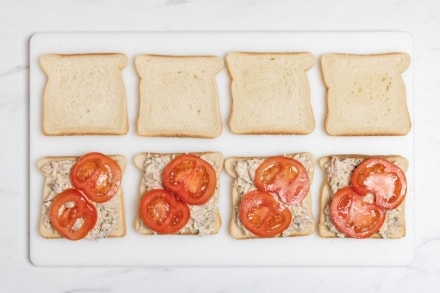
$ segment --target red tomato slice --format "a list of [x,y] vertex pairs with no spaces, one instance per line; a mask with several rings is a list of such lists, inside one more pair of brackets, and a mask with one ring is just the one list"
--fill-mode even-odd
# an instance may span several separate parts
[[386,209],[393,209],[398,207],[402,202],[406,196],[407,184],[405,173],[398,166],[383,158],[371,158],[363,161],[354,171],[351,178],[353,188],[361,195],[365,195],[372,192],[375,196],[375,203],[379,206]]
[[281,233],[290,225],[292,217],[291,212],[286,207],[282,206],[278,200],[270,193],[258,190],[254,190],[244,195],[241,201],[239,209],[239,216],[244,226],[250,231],[256,235],[262,237],[273,237]]
[[216,187],[216,174],[214,169],[209,163],[197,156],[189,154],[175,157],[165,168],[163,172],[162,182],[165,189],[172,191],[182,200],[187,203],[193,205],[198,205],[206,203],[213,195]]
[[55,197],[50,207],[49,214],[51,224],[55,230],[59,232],[64,237],[71,240],[78,240],[84,238],[95,225],[97,221],[97,211],[94,205],[87,200],[82,194],[81,192],[75,189],[67,189]]
[[343,187],[335,193],[330,205],[330,212],[332,220],[337,229],[344,234],[350,237],[357,238],[367,238],[379,231],[385,220],[385,210],[374,204],[371,204],[364,201],[364,197],[357,194],[355,190],[351,187]]
[[103,154],[94,152],[81,156],[73,166],[71,170],[70,176],[72,184],[74,187],[80,190],[91,200],[97,203],[102,203],[108,201],[115,195],[119,188],[122,177],[122,172],[117,162]]
[[139,213],[142,220],[146,226],[160,234],[170,234],[178,231],[185,226],[189,219],[190,213],[188,206],[177,198],[174,194],[163,189],[154,189],[144,194],[141,199]]
[[309,177],[305,168],[299,161],[291,158],[280,156],[272,157],[264,161],[257,169],[255,175],[255,184],[258,189],[265,191],[277,193],[283,203],[292,204],[296,204],[301,202],[306,196],[310,187]]

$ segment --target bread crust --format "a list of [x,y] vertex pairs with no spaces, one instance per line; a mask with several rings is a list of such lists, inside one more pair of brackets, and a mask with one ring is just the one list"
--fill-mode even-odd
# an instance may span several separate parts
[[[242,225],[238,215],[240,202],[243,195],[238,189],[237,186],[240,175],[236,172],[236,166],[237,162],[248,162],[252,161],[252,163],[248,163],[248,166],[254,165],[249,173],[254,172],[254,168],[258,166],[262,161],[270,157],[266,156],[259,157],[230,157],[225,160],[225,170],[233,179],[233,184],[231,187],[231,215],[229,227],[230,236],[240,240],[262,238],[249,231]],[[295,226],[295,217],[292,212],[292,225],[281,234],[274,237],[285,237],[304,236],[312,234],[315,229],[315,223],[312,210],[311,188],[304,200],[294,209],[299,211],[302,222],[297,224],[296,228],[291,228]],[[313,181],[314,169],[313,156],[309,153],[303,152],[305,153],[299,153],[285,154],[284,156],[292,158],[298,158],[298,156],[303,156],[304,160],[308,162],[308,164],[303,164],[306,168],[311,183]],[[252,178],[247,178],[246,181],[253,185],[249,187],[248,191],[256,189],[255,184],[248,181],[253,181]],[[301,158],[296,160],[301,162]]]
[[329,135],[338,136],[400,136],[405,135],[411,130],[411,120],[407,103],[406,85],[402,77],[403,72],[410,66],[410,56],[402,51],[378,54],[352,54],[334,53],[324,54],[321,58],[321,71],[324,83],[327,90],[327,109],[325,121],[325,130]]
[[[72,187],[70,180],[70,168],[76,161],[80,157],[76,156],[47,156],[39,159],[37,163],[38,170],[45,176],[39,224],[39,232],[42,237],[49,239],[54,239],[63,238],[50,224],[48,218],[48,214],[52,200],[63,190]],[[126,223],[125,216],[124,193],[121,185],[117,192],[111,200],[106,203],[100,204],[88,201],[98,209],[98,221],[94,228],[98,229],[99,219],[101,216],[101,211],[105,211],[110,208],[115,210],[114,219],[117,223],[105,237],[114,238],[124,237],[126,234]],[[127,162],[125,157],[121,155],[108,155],[117,162],[123,174],[125,170]],[[94,235],[92,231],[85,237],[92,239],[99,239],[104,237]],[[54,163],[60,167],[54,167],[57,171],[51,171],[44,169]],[[63,163],[67,167],[61,167]]]
[[[220,211],[218,206],[219,202],[220,175],[223,167],[223,155],[218,152],[195,152],[190,154],[192,154],[200,157],[212,165],[216,173],[216,179],[217,181],[216,188],[212,197],[207,203],[197,206],[188,205],[190,209],[190,219],[185,227],[173,234],[178,235],[200,235],[200,236],[217,234],[221,227],[222,221]],[[134,165],[141,171],[142,177],[139,186],[139,191],[137,207],[144,193],[152,189],[159,188],[163,188],[161,180],[163,170],[169,161],[176,157],[188,153],[163,153],[146,152],[138,153],[134,158]],[[157,235],[157,233],[146,226],[137,213],[134,224],[135,231],[143,235]],[[210,214],[205,216],[210,217],[208,221],[208,229],[203,229],[203,227],[197,227],[202,223],[196,219],[196,215],[201,211]],[[154,176],[156,182],[151,185],[145,180],[145,176],[149,177]],[[156,160],[156,162],[147,162],[147,159]],[[147,171],[147,165],[152,166]]]
[[[320,158],[318,163],[324,172],[324,179],[322,183],[320,201],[320,211],[318,227],[318,234],[324,238],[329,238],[348,237],[340,233],[339,233],[332,223],[328,213],[329,205],[333,196],[333,193],[330,186],[329,181],[328,173],[325,166],[334,158],[341,160],[347,159],[352,160],[358,160],[361,162],[366,159],[376,157],[382,157],[392,162],[400,167],[405,173],[408,168],[408,162],[406,158],[398,155],[385,155],[377,156],[357,154],[345,154],[343,155],[331,155]],[[405,214],[405,200],[404,200],[393,215],[399,224],[392,228],[392,229],[386,237],[390,239],[396,239],[405,237],[406,233]],[[383,234],[375,233],[369,238],[385,238]]]
[[141,136],[158,137],[179,137],[214,138],[220,135],[223,127],[221,119],[216,76],[225,67],[222,57],[206,55],[186,55],[182,56],[170,55],[145,54],[136,56],[135,63],[136,71],[139,77],[139,103],[136,133]]
[[85,53],[83,54],[47,54],[40,57],[40,65],[47,77],[46,83],[43,95],[42,126],[43,134],[49,136],[74,135],[125,135],[128,131],[128,119],[126,93],[122,72],[127,63],[127,55],[120,53]]
[[229,125],[232,132],[238,134],[280,134],[284,135],[295,134],[309,134],[315,129],[315,123],[311,103],[311,93],[306,71],[311,68],[314,62],[314,56],[308,52],[229,52],[226,57],[226,63],[231,83],[230,90],[232,100],[229,121]]

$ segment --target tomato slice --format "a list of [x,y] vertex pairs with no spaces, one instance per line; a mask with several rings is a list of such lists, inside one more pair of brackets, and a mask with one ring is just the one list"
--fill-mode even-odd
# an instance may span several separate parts
[[143,195],[141,199],[139,213],[142,220],[146,226],[160,234],[170,234],[178,231],[185,226],[189,219],[190,213],[188,206],[177,198],[173,193],[163,189],[153,189]]
[[67,189],[55,197],[50,207],[49,214],[51,224],[55,230],[59,232],[64,237],[71,240],[78,240],[84,238],[95,225],[97,221],[97,211],[94,205],[88,201],[84,195],[79,191],[75,189]]
[[255,175],[255,184],[258,189],[265,191],[277,193],[283,203],[292,204],[296,204],[301,202],[306,196],[310,187],[309,177],[305,168],[300,162],[292,158],[277,156],[266,159],[257,169]]
[[122,172],[119,164],[109,157],[100,153],[94,152],[86,154],[79,158],[73,166],[71,170],[70,176],[72,184],[74,187],[80,190],[91,200],[97,203],[102,203],[108,201],[115,195],[119,188],[122,177]]
[[357,238],[367,238],[379,231],[385,220],[385,210],[378,206],[372,203],[368,203],[364,201],[365,197],[358,194],[356,192],[352,187],[348,186],[340,189],[335,193],[330,205],[330,214],[333,222],[337,229],[344,234],[350,237]]
[[396,165],[389,161],[383,158],[371,158],[363,161],[354,171],[351,178],[353,188],[361,195],[365,195],[372,192],[375,196],[375,203],[379,206],[386,209],[393,209],[398,207],[402,202],[406,196],[407,184],[406,177],[404,171]]
[[162,182],[165,189],[172,191],[182,200],[187,203],[193,205],[198,205],[206,203],[213,195],[216,187],[216,174],[214,169],[208,162],[195,155],[187,154],[175,157],[165,168],[163,172]]
[[239,216],[244,226],[250,231],[256,235],[262,237],[273,237],[281,233],[290,225],[292,217],[291,212],[284,206],[270,193],[258,190],[253,190],[243,196],[239,209]]

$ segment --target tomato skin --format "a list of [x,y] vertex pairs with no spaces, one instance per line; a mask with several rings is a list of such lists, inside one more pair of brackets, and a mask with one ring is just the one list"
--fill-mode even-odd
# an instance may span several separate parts
[[292,217],[290,210],[284,206],[270,193],[258,190],[253,190],[243,196],[239,208],[239,216],[244,226],[251,232],[260,237],[274,237],[283,232],[290,225]]
[[[50,207],[49,214],[51,224],[55,230],[59,232],[64,237],[71,240],[78,240],[84,238],[95,225],[97,221],[97,211],[95,206],[87,200],[85,196],[79,191],[75,189],[68,189],[65,190],[55,197]],[[79,229],[74,230],[75,223],[78,219],[82,219],[83,222]]]
[[189,154],[176,156],[163,170],[162,181],[164,188],[173,192],[182,200],[188,204],[195,205],[200,205],[206,203],[213,195],[217,184],[216,173],[213,167],[206,161],[195,155]]
[[354,171],[351,178],[353,188],[355,189],[358,194],[365,195],[372,192],[375,196],[375,204],[385,209],[393,209],[398,207],[402,202],[406,196],[407,184],[406,177],[404,171],[391,162],[383,158],[371,158],[363,161]]
[[255,185],[259,190],[276,193],[280,197],[281,201],[287,204],[298,204],[306,197],[310,187],[310,183],[307,171],[301,163],[295,159],[282,156],[276,156],[266,159],[257,169],[255,175]]
[[103,154],[97,152],[93,152],[81,156],[73,166],[71,170],[70,177],[73,186],[81,191],[91,200],[97,203],[102,203],[111,199],[117,192],[121,183],[122,177],[122,172],[120,166],[111,158]]
[[338,230],[349,237],[358,238],[367,238],[379,231],[385,220],[386,211],[375,204],[364,202],[364,197],[356,193],[356,192],[352,187],[348,186],[340,189],[335,193],[330,204],[330,214],[333,223]]
[[177,232],[186,225],[190,216],[190,212],[188,206],[180,200],[172,193],[163,189],[154,189],[147,192],[142,196],[139,208],[139,214],[144,224],[151,229],[160,234],[171,234]]

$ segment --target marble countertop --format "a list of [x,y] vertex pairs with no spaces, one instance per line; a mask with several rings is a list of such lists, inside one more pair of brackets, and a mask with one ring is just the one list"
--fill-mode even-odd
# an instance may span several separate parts
[[[260,0],[212,1],[193,0],[115,1],[20,1],[2,0],[0,5],[0,132],[2,137],[0,145],[0,201],[0,212],[2,219],[0,226],[0,283],[5,292],[251,292],[262,292],[298,289],[310,292],[335,291],[354,289],[359,292],[440,292],[440,231],[438,227],[440,198],[435,191],[435,178],[439,173],[437,152],[440,141],[440,131],[436,122],[440,100],[440,91],[436,70],[440,61],[440,2],[432,0],[408,1],[331,1],[264,1]],[[416,159],[415,249],[413,262],[405,267],[274,267],[174,268],[170,267],[48,268],[34,266],[29,259],[29,216],[28,183],[29,39],[36,32],[109,31],[147,31],[151,30],[168,31],[201,30],[230,31],[275,31],[279,30],[298,31],[405,31],[413,35],[415,48],[414,55],[415,120]]]

